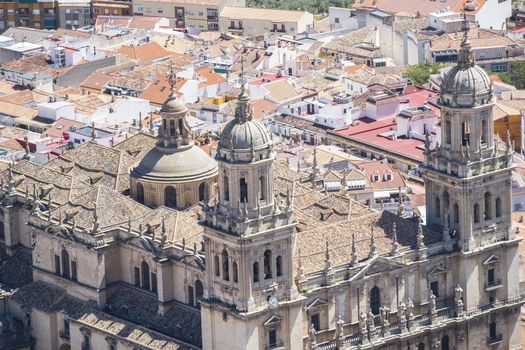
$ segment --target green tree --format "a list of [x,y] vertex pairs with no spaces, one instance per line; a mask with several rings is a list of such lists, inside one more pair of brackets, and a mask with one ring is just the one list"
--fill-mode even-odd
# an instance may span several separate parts
[[415,84],[420,85],[425,84],[428,80],[430,75],[438,73],[440,69],[444,67],[444,64],[432,63],[422,63],[424,64],[419,64],[411,66],[404,74],[404,77],[411,79]]
[[305,10],[314,14],[319,14],[326,13],[330,6],[350,8],[355,0],[247,0],[247,6],[251,7],[255,7],[274,8],[296,10],[298,9]]
[[498,75],[502,82],[515,86],[518,89],[525,89],[525,61],[521,60],[517,61],[511,63],[511,68],[509,72],[494,72],[489,69],[486,69],[489,74],[494,74]]

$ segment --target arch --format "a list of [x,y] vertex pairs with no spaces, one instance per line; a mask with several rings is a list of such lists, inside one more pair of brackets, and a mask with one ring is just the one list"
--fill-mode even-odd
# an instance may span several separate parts
[[448,335],[444,335],[441,339],[441,350],[449,350],[449,339]]
[[282,270],[282,256],[278,255],[276,259],[276,273],[277,277],[283,276],[282,275],[283,271]]
[[244,177],[239,180],[240,196],[240,201],[241,203],[248,202],[248,185],[246,180]]
[[200,184],[198,189],[199,201],[204,201],[208,194],[207,193],[208,189],[207,188],[207,184],[204,182]]
[[136,186],[136,198],[139,203],[144,204],[144,188],[142,184],[141,183],[137,183]]
[[222,260],[222,270],[223,278],[225,281],[229,281],[229,259],[228,252],[224,248],[222,252],[221,254]]
[[148,266],[147,262],[143,261],[141,264],[141,270],[142,284],[142,288],[150,290],[150,273],[149,264]]
[[495,203],[495,210],[496,218],[502,217],[501,216],[502,214],[501,201],[500,197],[497,197]]
[[62,272],[62,276],[69,278],[70,276],[70,267],[69,254],[65,248],[61,251]]
[[446,144],[451,144],[451,124],[450,120],[447,120],[445,123],[445,140]]
[[474,203],[473,217],[474,215],[474,223],[479,223],[480,220],[479,205],[477,202],[475,205]]
[[166,206],[170,208],[176,208],[177,206],[177,196],[176,189],[172,186],[167,186],[164,191],[164,198],[165,206]]
[[486,192],[484,196],[484,218],[485,220],[489,220],[492,219],[492,196],[490,192]]
[[454,223],[458,224],[459,222],[459,208],[458,203],[455,203],[453,207],[453,213],[454,219]]
[[259,200],[265,200],[266,198],[265,180],[265,178],[264,176],[260,176],[259,179]]
[[272,258],[272,254],[271,250],[266,250],[264,253],[264,279],[271,279],[272,277],[272,270],[271,266]]
[[253,282],[259,282],[259,264],[258,262],[254,262],[253,265],[252,273],[253,275]]
[[225,175],[223,179],[224,197],[225,200],[228,201],[230,200],[229,189],[229,180],[227,176]]
[[220,266],[219,257],[216,255],[215,254],[214,261],[214,268],[215,276],[219,277],[220,275]]
[[379,314],[379,310],[381,306],[381,302],[380,291],[379,287],[375,286],[371,289],[370,294],[370,308],[372,312],[375,316]]
[[233,275],[233,281],[234,283],[238,283],[238,266],[236,261],[234,261],[232,265]]
[[440,218],[441,214],[441,202],[439,197],[437,195],[435,198],[435,214],[437,218]]

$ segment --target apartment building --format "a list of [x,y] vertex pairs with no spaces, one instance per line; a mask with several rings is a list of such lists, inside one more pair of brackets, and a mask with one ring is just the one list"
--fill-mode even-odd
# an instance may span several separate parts
[[207,1],[199,0],[133,0],[133,11],[135,15],[153,16],[170,18],[170,25],[180,29],[215,30],[219,30],[219,14],[224,7],[228,6],[236,8],[245,6],[245,0],[211,0]]
[[58,0],[57,5],[57,12],[58,26],[61,28],[71,29],[80,27],[92,24],[91,13],[91,7],[90,0]]
[[125,1],[113,0],[97,0],[92,2],[92,18],[94,23],[99,15],[127,16],[132,16],[132,5],[131,1],[123,0]]
[[56,12],[57,3],[53,0],[16,0],[11,2],[0,2],[0,30],[9,27],[18,26],[48,29],[53,29],[57,27]]
[[254,8],[250,8],[246,7],[241,9],[227,6],[223,8],[220,14],[220,31],[229,32],[246,37],[252,37],[266,34],[269,32],[273,32],[292,35],[306,31],[313,26],[313,14],[305,11],[296,11],[272,9]]

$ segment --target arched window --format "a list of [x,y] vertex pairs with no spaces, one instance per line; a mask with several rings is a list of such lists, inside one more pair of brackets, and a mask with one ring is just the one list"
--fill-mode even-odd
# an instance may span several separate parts
[[455,203],[453,208],[454,222],[454,223],[458,224],[459,222],[459,207],[457,203]]
[[150,276],[149,267],[148,265],[144,260],[141,264],[142,285],[142,288],[150,290]]
[[451,123],[448,119],[445,123],[445,140],[446,144],[450,144],[451,142]]
[[490,192],[486,192],[484,198],[484,218],[485,220],[489,220],[492,219],[492,196]]
[[223,279],[227,281],[229,281],[229,261],[228,252],[224,249],[223,248],[222,255],[222,265]]
[[441,339],[441,350],[449,350],[449,339],[448,335],[444,335]]
[[253,282],[259,282],[259,266],[258,262],[254,262],[253,265]]
[[441,215],[441,203],[440,198],[436,196],[435,201],[435,214],[438,219]]
[[277,256],[276,261],[276,273],[277,277],[283,276],[282,275],[282,258],[281,256]]
[[463,122],[462,125],[462,145],[465,146],[468,144],[470,145],[471,144],[470,139],[470,127],[468,122]]
[[224,199],[227,201],[231,200],[229,198],[229,181],[227,176],[224,176],[223,182],[224,194]]
[[165,188],[164,194],[165,206],[169,207],[170,208],[176,208],[177,206],[177,197],[176,190],[173,186],[169,186]]
[[272,270],[271,266],[272,260],[272,254],[271,250],[266,250],[264,253],[264,279],[271,279],[272,277]]
[[371,289],[370,294],[370,308],[372,311],[373,315],[378,315],[381,304],[380,296],[380,292],[379,287],[375,286]]
[[424,343],[419,343],[417,349],[420,350],[425,350],[425,346]]
[[443,194],[443,207],[445,213],[448,208],[449,208],[449,195],[447,191],[444,191]]
[[241,178],[239,183],[240,189],[240,201],[241,203],[248,202],[248,187],[247,182],[245,178]]
[[264,200],[266,199],[265,192],[265,180],[264,176],[260,176],[259,179],[259,198],[260,200]]
[[480,222],[480,218],[479,205],[477,202],[475,205],[474,203],[474,210],[473,214],[474,218],[474,223],[478,223]]
[[201,281],[200,280],[196,280],[195,283],[195,294],[197,301],[197,306],[200,307],[200,305],[198,301],[203,297],[203,285]]
[[138,202],[142,204],[144,204],[144,189],[142,184],[141,183],[137,183],[136,188],[136,197]]
[[481,141],[482,143],[486,143],[487,141],[487,136],[488,132],[487,127],[487,123],[485,119],[482,120],[481,137]]
[[233,273],[233,281],[234,283],[238,283],[238,266],[236,261],[234,261],[232,265]]
[[220,268],[219,257],[216,255],[215,254],[214,261],[214,266],[215,276],[219,277],[220,275]]
[[498,218],[501,217],[502,213],[501,215],[501,200],[498,196],[496,199],[495,205],[496,209],[495,208],[496,213],[496,217]]
[[496,322],[491,322],[489,328],[489,337],[492,341],[493,340],[497,338],[497,333]]
[[69,278],[70,276],[70,266],[69,255],[66,249],[62,249],[61,255],[62,265],[62,276]]
[[203,182],[199,186],[198,192],[199,190],[199,201],[204,201],[207,195],[207,184]]

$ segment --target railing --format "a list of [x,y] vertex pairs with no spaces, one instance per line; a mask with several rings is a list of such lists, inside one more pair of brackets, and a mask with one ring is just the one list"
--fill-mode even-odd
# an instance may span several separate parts
[[502,279],[498,278],[491,281],[488,281],[485,286],[485,289],[489,289],[503,285],[502,284]]
[[207,16],[207,20],[210,21],[218,21],[218,16]]
[[229,26],[228,29],[231,30],[243,30],[243,27],[241,26]]

